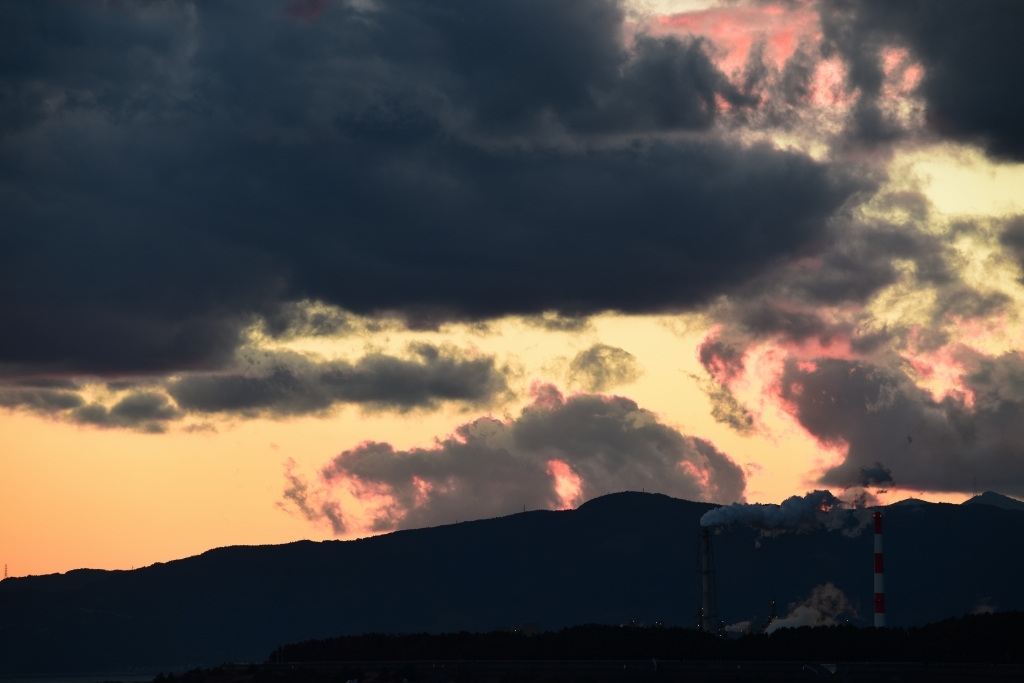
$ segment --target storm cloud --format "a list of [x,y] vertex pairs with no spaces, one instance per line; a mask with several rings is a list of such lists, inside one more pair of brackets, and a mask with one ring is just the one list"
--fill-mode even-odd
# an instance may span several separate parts
[[[326,486],[346,486],[372,510],[371,527],[376,530],[418,527],[503,515],[524,509],[555,509],[576,504],[611,491],[643,489],[688,499],[728,502],[742,499],[746,480],[740,467],[708,441],[681,434],[627,398],[582,394],[564,398],[552,385],[535,386],[535,399],[516,420],[502,421],[487,416],[461,426],[433,447],[397,450],[389,443],[366,443],[337,455],[321,471]],[[305,497],[298,511],[309,519],[318,520],[325,501],[309,501],[308,488],[298,489],[290,479],[288,491],[300,490]]]
[[110,408],[98,403],[90,403],[74,409],[68,416],[73,423],[110,428],[126,428],[153,433],[161,433],[166,431],[167,423],[181,418],[183,413],[161,393],[149,391],[133,392],[119,400]]
[[[49,0],[0,6],[0,209],[6,220],[0,240],[0,362],[7,372],[156,373],[226,367],[243,341],[242,330],[266,320],[278,330],[295,301],[319,301],[361,314],[395,313],[411,325],[555,311],[572,316],[607,310],[630,312],[677,310],[702,304],[820,237],[834,211],[866,184],[843,168],[765,145],[735,145],[710,132],[723,105],[736,112],[754,103],[710,61],[711,48],[699,38],[624,36],[624,9],[613,0],[498,0],[494,2],[387,0],[364,4],[318,3],[316,12],[288,12],[284,1],[67,3]],[[321,318],[310,323],[316,332],[345,322]]]
[[169,382],[168,391],[182,409],[200,413],[268,414],[282,416],[325,412],[338,403],[358,404],[370,408],[404,410],[433,407],[443,401],[458,401],[468,405],[485,405],[509,390],[504,376],[492,357],[469,357],[452,347],[441,348],[427,344],[412,345],[410,358],[401,358],[381,353],[368,354],[355,362],[339,361],[316,362],[296,353],[250,351],[251,360],[245,373],[191,375]]
[[249,348],[242,351],[227,370],[216,373],[189,373],[176,377],[105,383],[105,393],[113,395],[107,402],[96,397],[86,400],[92,388],[88,384],[47,382],[0,384],[0,408],[19,410],[80,424],[106,428],[125,428],[154,433],[165,432],[169,424],[190,417],[222,415],[246,418],[267,417],[280,418],[304,415],[326,415],[339,404],[358,405],[364,410],[404,412],[417,409],[435,409],[445,402],[480,408],[513,394],[506,381],[507,368],[498,366],[494,357],[468,354],[452,346],[416,343],[403,356],[374,352],[352,361],[327,360],[290,351],[272,351]]
[[1018,496],[1024,491],[1024,362],[1016,351],[992,358],[962,347],[958,355],[965,371],[962,385],[939,397],[917,386],[903,369],[876,366],[865,362],[821,359],[810,365],[788,362],[780,385],[782,398],[792,404],[799,423],[824,444],[849,448],[842,463],[823,472],[821,483],[840,486],[891,485],[894,479],[900,488],[969,493],[974,479]]
[[1019,39],[1019,30],[1024,21],[1024,5],[1000,0],[980,0],[976,2],[937,2],[921,0],[894,3],[883,0],[827,0],[822,3],[822,24],[827,43],[850,63],[849,85],[868,94],[863,115],[868,119],[875,117],[876,126],[869,120],[861,128],[862,135],[877,138],[886,135],[869,100],[880,92],[883,76],[880,48],[887,45],[908,49],[925,69],[918,89],[927,102],[927,119],[932,130],[943,137],[984,145],[995,157],[1024,161],[1024,134],[1019,123],[1024,117],[1024,46]]

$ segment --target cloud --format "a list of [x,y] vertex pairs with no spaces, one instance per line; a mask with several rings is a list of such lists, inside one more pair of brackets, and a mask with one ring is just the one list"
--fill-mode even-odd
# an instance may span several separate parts
[[886,485],[891,485],[895,483],[891,475],[891,471],[879,462],[876,462],[872,467],[865,466],[860,468],[860,477],[856,485],[863,487]]
[[285,476],[288,483],[282,495],[283,500],[277,503],[278,508],[288,511],[296,511],[300,515],[310,521],[317,522],[323,520],[327,522],[335,535],[342,535],[347,529],[344,517],[337,503],[327,500],[316,500],[316,494],[310,491],[309,486],[303,479],[294,472],[296,465],[293,459],[289,459],[286,464],[286,472]]
[[[736,297],[729,310],[722,308],[718,311],[723,322],[732,322],[751,338],[777,337],[798,343],[815,337],[826,343],[830,338],[856,335],[863,307],[884,290],[901,284],[911,291],[931,290],[933,297],[927,319],[909,322],[937,327],[954,315],[963,319],[993,316],[1010,303],[1006,295],[964,278],[966,256],[954,245],[957,238],[984,244],[991,242],[995,233],[1003,235],[1003,242],[1013,241],[1013,221],[961,221],[945,227],[935,218],[926,197],[914,192],[880,193],[850,215],[834,221],[818,249],[764,272]],[[894,320],[891,325],[899,326],[902,321]]]
[[343,310],[317,302],[305,300],[281,304],[262,316],[260,331],[274,339],[287,339],[307,337],[337,337],[350,335],[366,330],[369,324],[371,331],[386,328],[388,320],[362,320]]
[[523,509],[557,509],[576,505],[611,491],[642,489],[694,500],[734,501],[742,498],[746,480],[740,467],[708,441],[679,433],[627,398],[582,394],[564,398],[552,385],[535,385],[533,402],[516,418],[504,422],[487,416],[463,425],[430,448],[398,450],[388,443],[368,442],[339,454],[321,470],[324,487],[342,487],[370,509],[368,526],[374,530],[419,527],[508,514]]
[[[780,386],[782,398],[790,404],[799,423],[824,444],[847,449],[842,463],[826,470],[819,480],[825,484],[849,486],[898,483],[899,487],[917,490],[970,492],[973,480],[997,482],[1009,493],[1019,495],[1024,491],[1024,430],[1024,360],[1017,351],[990,357],[961,346],[954,359],[962,365],[962,383],[939,396],[917,386],[904,369],[884,367],[857,361],[821,359],[810,366],[788,361]],[[885,461],[886,467],[881,470],[877,460]]]
[[590,392],[601,392],[613,387],[635,382],[643,373],[643,369],[634,355],[620,348],[598,343],[578,353],[570,363],[569,372],[570,382]]
[[591,326],[590,320],[584,316],[575,317],[559,315],[557,312],[548,311],[538,315],[524,316],[523,320],[527,325],[554,332],[578,332],[589,329]]
[[813,588],[810,596],[803,602],[789,605],[789,614],[785,617],[773,620],[766,629],[765,633],[771,633],[781,628],[798,628],[804,626],[830,626],[838,624],[838,618],[844,613],[856,617],[857,610],[840,589],[830,582]]
[[849,85],[874,95],[880,91],[884,72],[882,50],[886,45],[907,49],[923,66],[923,76],[918,89],[927,102],[927,119],[933,131],[947,138],[983,144],[993,156],[1020,161],[1024,159],[1024,135],[1019,124],[1024,115],[1024,104],[1019,95],[1024,83],[1024,48],[1018,38],[1017,29],[1024,20],[1024,7],[1018,3],[990,0],[968,3],[937,3],[925,2],[893,3],[882,0],[829,0],[822,4],[823,28],[829,43],[850,63]]
[[[45,386],[27,386],[23,383],[17,384],[0,385],[0,407],[10,410],[22,410],[49,417],[59,417],[78,424],[109,428],[126,428],[153,433],[162,433],[166,428],[166,423],[179,419],[183,415],[163,394],[151,391],[137,391],[129,393],[109,407],[98,402],[87,402],[79,392],[82,387],[78,383],[62,381],[44,381],[39,383]],[[45,388],[58,385],[59,389]]]
[[728,426],[739,433],[747,435],[753,433],[755,429],[753,416],[735,397],[727,386],[717,383],[714,379],[703,377],[693,374],[689,374],[711,403],[713,419]]
[[1015,216],[1005,221],[1002,232],[1000,236],[1000,242],[1016,259],[1024,270],[1024,216]]
[[71,391],[56,390],[44,388],[13,386],[15,387],[0,387],[0,406],[10,409],[24,409],[44,414],[76,408],[84,405],[84,401],[78,394]]
[[280,418],[302,415],[324,415],[339,404],[358,405],[368,410],[408,411],[415,409],[433,409],[446,402],[481,408],[512,394],[505,377],[506,369],[499,367],[493,357],[467,354],[451,345],[412,344],[406,357],[374,352],[353,361],[327,361],[290,351],[271,351],[247,347],[239,353],[230,369],[215,373],[190,373],[178,377],[108,382],[105,388],[117,398],[111,407],[97,400],[86,402],[88,385],[43,383],[67,388],[54,389],[15,383],[0,383],[0,407],[37,413],[91,426],[128,428],[155,433],[165,431],[168,424],[192,416],[227,415],[245,417],[270,416]]
[[503,372],[492,357],[471,357],[453,347],[421,343],[411,346],[411,357],[406,359],[379,353],[368,354],[355,362],[339,361],[316,362],[298,353],[251,350],[243,355],[247,361],[246,371],[241,373],[189,375],[169,382],[167,390],[181,408],[194,413],[236,413],[246,415],[264,414],[281,416],[322,413],[339,403],[357,404],[373,409],[404,410],[435,407],[442,401],[455,401],[474,406],[486,405],[509,391]]
[[764,145],[729,142],[713,130],[725,106],[736,112],[754,105],[712,62],[706,41],[642,34],[624,40],[624,10],[613,0],[450,2],[442,12],[426,0],[381,0],[368,9],[361,4],[257,0],[247,4],[133,1],[68,3],[44,0],[0,8],[0,42],[14,58],[0,79],[5,96],[0,109],[0,210],[8,227],[0,241],[0,362],[20,373],[154,374],[227,368],[252,326],[321,334],[344,331],[344,316],[295,315],[295,302],[314,302],[359,314],[396,316],[414,327],[553,311],[571,317],[609,310],[631,313],[682,309],[701,305],[820,238],[834,212],[867,183],[850,168]]
[[[759,427],[773,416],[791,416],[826,448],[844,458],[842,463],[820,473],[819,484],[847,489],[878,487],[967,493],[974,478],[1004,481],[1020,490],[1024,462],[1014,454],[1024,436],[1012,418],[1022,410],[1017,378],[1021,361],[1016,351],[992,355],[976,350],[1004,333],[1005,317],[1015,315],[1005,284],[1007,256],[1015,257],[1016,219],[935,224],[926,208],[914,211],[911,198],[902,197],[899,205],[909,218],[902,224],[864,220],[835,227],[839,238],[805,263],[789,263],[751,283],[751,294],[728,301],[713,310],[718,325],[699,346],[699,359],[716,385],[730,391],[742,408],[762,411],[752,416]],[[977,245],[981,254],[992,253],[986,262],[954,245],[957,240]],[[980,280],[970,271],[983,263],[992,277]],[[845,497],[860,497],[867,505],[871,494],[854,490]],[[873,254],[861,240],[873,240],[878,245]]]
[[111,428],[129,428],[152,433],[163,433],[166,429],[166,423],[182,418],[182,412],[170,402],[166,396],[160,393],[145,391],[130,394],[118,401],[110,408],[98,403],[90,403],[73,409],[68,416],[71,421],[79,424]]

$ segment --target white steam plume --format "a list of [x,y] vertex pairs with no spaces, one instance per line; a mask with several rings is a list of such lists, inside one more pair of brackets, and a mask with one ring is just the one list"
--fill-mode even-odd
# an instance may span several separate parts
[[858,536],[871,517],[858,504],[853,511],[844,507],[844,502],[826,490],[817,490],[802,496],[792,496],[779,505],[735,503],[710,510],[702,516],[700,522],[703,527],[747,526],[759,529],[768,536],[789,531],[807,531],[820,527],[832,530],[841,529],[846,536]]
[[771,633],[781,628],[797,628],[803,626],[822,626],[837,625],[840,614],[847,613],[856,617],[857,612],[841,590],[829,582],[814,588],[808,599],[796,605],[790,605],[790,612],[786,617],[774,620],[766,629],[765,633]]

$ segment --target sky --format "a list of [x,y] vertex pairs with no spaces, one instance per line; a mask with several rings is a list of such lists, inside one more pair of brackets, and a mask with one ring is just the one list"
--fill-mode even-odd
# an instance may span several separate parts
[[772,502],[824,488],[853,506],[913,498],[958,503],[983,490],[1024,497],[1024,113],[1020,2],[663,0],[44,0],[0,3],[0,559],[13,577],[86,567],[128,569],[229,545],[355,537],[534,510],[571,508],[607,492],[638,490],[715,503]]

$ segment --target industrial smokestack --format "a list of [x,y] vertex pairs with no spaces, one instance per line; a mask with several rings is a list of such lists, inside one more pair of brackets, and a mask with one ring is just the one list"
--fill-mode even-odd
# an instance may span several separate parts
[[717,618],[715,582],[710,531],[709,527],[704,527],[699,536],[701,556],[702,602],[700,625],[701,629],[708,632],[714,632],[717,627]]
[[874,627],[885,627],[884,565],[883,560],[882,525],[882,514],[879,510],[873,513],[874,527]]

